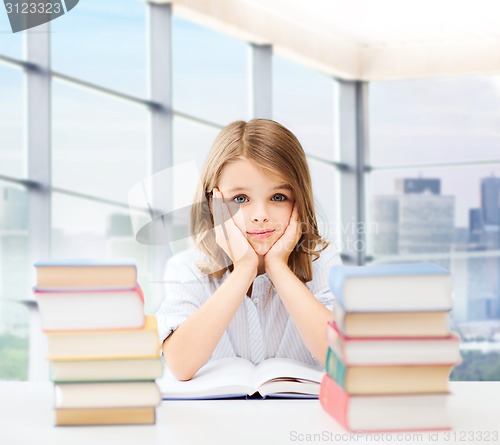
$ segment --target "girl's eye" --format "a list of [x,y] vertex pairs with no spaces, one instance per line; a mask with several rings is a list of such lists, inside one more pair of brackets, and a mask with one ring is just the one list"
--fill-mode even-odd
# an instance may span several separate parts
[[236,203],[241,204],[247,202],[248,200],[245,196],[241,195],[234,197],[233,199]]
[[287,200],[287,197],[285,195],[281,194],[274,194],[272,198],[273,201],[281,202]]

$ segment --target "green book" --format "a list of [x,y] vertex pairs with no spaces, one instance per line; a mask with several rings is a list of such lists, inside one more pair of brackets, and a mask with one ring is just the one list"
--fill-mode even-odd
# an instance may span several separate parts
[[346,378],[346,367],[329,346],[328,348],[325,367],[327,374],[340,386],[344,389],[346,389],[346,384],[345,386]]

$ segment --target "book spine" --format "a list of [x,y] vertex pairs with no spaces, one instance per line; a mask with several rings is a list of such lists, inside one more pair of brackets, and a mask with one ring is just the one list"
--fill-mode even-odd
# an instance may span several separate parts
[[144,298],[144,294],[142,289],[138,282],[135,288],[135,290],[137,293],[143,304],[144,304],[145,300]]
[[59,408],[55,410],[55,426],[61,426],[92,425],[146,425],[155,424],[156,420],[156,411],[154,407],[141,407],[139,408],[98,408],[76,409]]
[[57,295],[66,294],[70,295],[75,294],[90,294],[97,293],[107,294],[126,293],[135,292],[144,304],[144,295],[142,289],[138,283],[132,287],[108,288],[84,288],[86,287],[78,288],[53,288],[33,287],[33,293],[36,298],[38,295],[55,294]]
[[419,336],[411,335],[387,336],[388,335],[374,337],[366,336],[347,336],[342,334],[342,333],[334,321],[328,321],[326,329],[326,338],[333,350],[337,350],[337,345],[346,342],[353,342],[362,341],[377,342],[388,341],[392,342],[397,341],[425,341],[430,342],[439,341],[456,342],[457,344],[460,342],[460,338],[459,334],[453,331],[449,331],[449,333],[445,335],[437,335],[429,336],[417,335]]
[[334,351],[342,357],[345,357],[343,349],[343,344],[342,339],[340,335],[333,322],[328,322],[326,326],[326,338],[328,347]]
[[336,355],[332,349],[328,347],[326,362],[325,366],[327,374],[340,386],[345,390],[347,390],[346,386],[347,368]]
[[319,397],[320,403],[324,410],[344,427],[348,430],[351,430],[348,421],[349,395],[327,374],[325,374],[321,382]]

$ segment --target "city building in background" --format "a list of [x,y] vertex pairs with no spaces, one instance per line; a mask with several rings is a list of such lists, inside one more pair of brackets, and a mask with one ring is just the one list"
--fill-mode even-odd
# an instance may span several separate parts
[[396,193],[392,195],[373,196],[372,220],[378,224],[379,232],[372,235],[373,256],[394,255],[403,255],[425,253],[450,252],[452,244],[454,231],[454,204],[455,198],[451,196],[444,196],[440,194],[441,184],[439,179],[413,178],[403,178],[396,181],[395,187]]

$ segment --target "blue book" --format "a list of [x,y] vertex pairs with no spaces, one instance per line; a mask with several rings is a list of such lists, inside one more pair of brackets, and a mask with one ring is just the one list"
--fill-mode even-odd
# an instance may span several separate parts
[[430,311],[450,311],[452,304],[452,285],[450,273],[445,269],[433,263],[412,263],[410,264],[399,264],[368,266],[340,266],[332,268],[329,275],[329,285],[338,302],[345,312],[384,312],[417,311],[423,312]]

